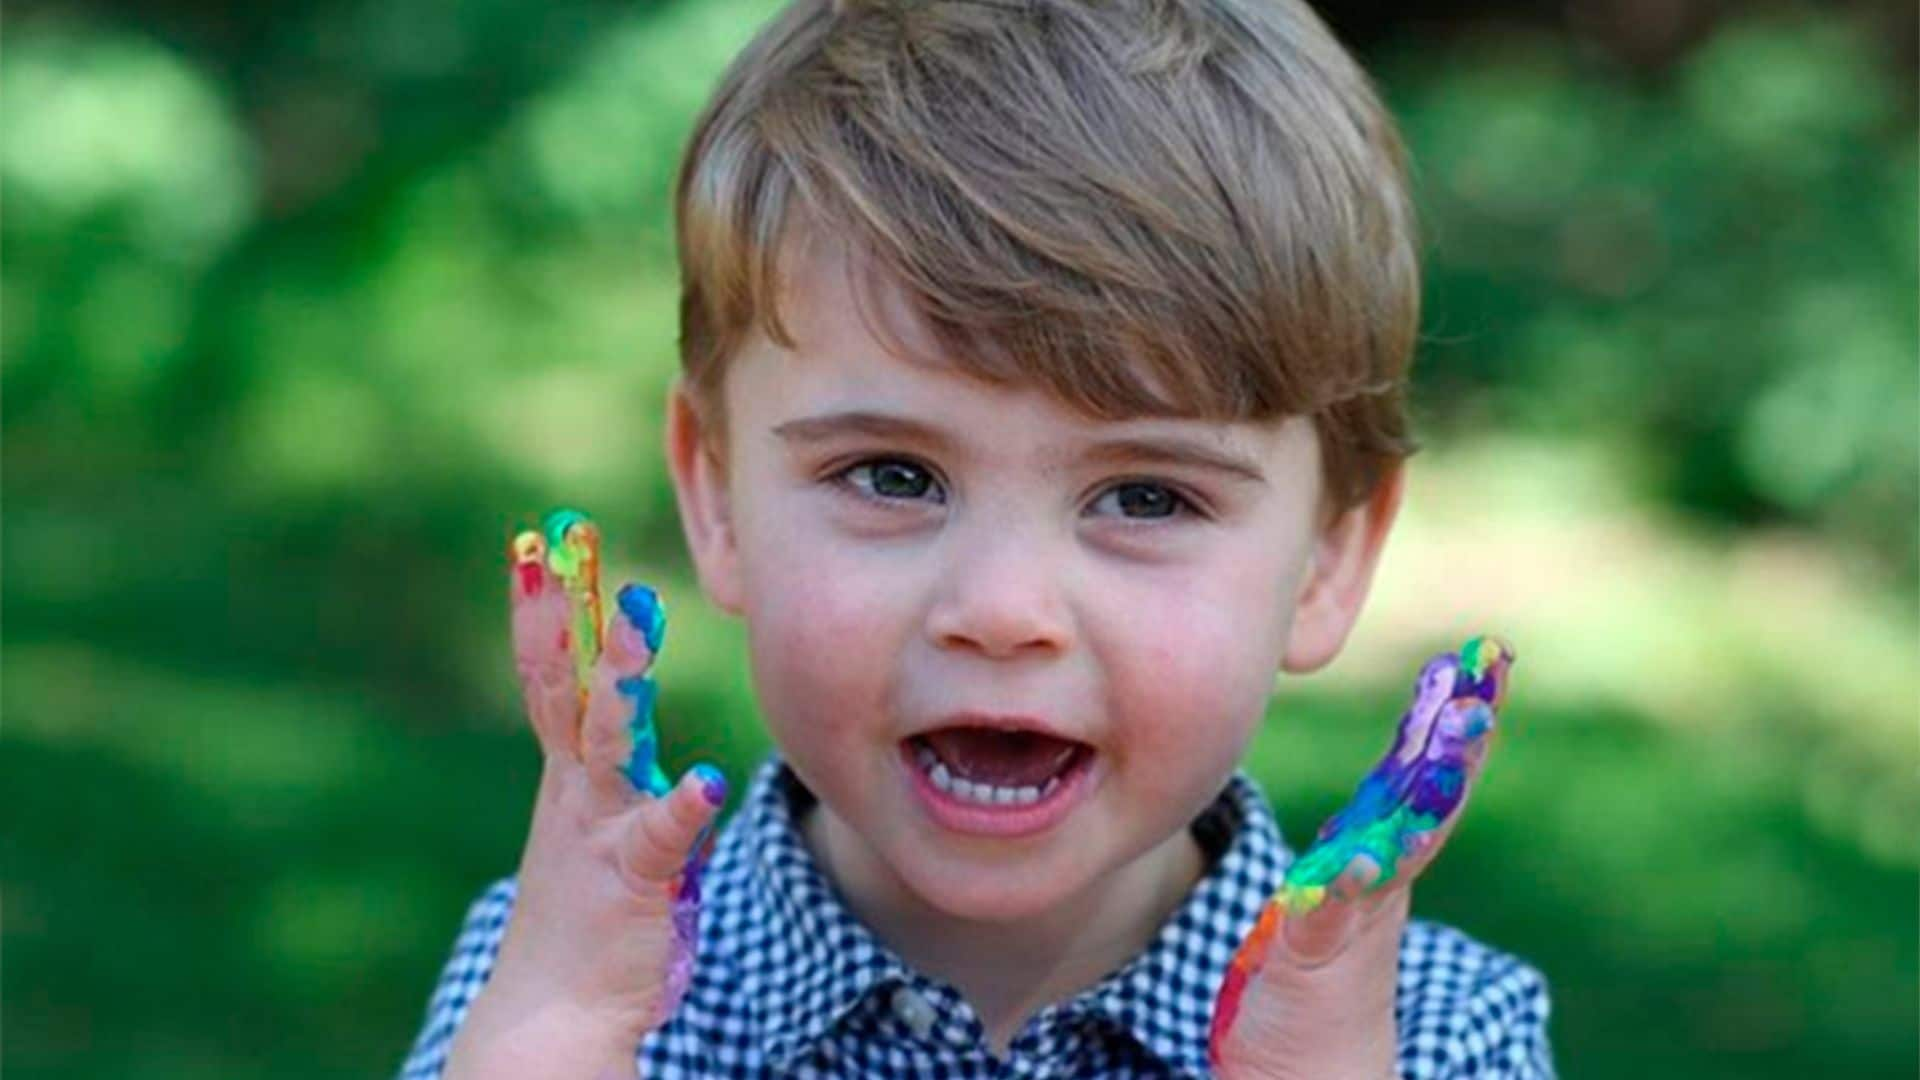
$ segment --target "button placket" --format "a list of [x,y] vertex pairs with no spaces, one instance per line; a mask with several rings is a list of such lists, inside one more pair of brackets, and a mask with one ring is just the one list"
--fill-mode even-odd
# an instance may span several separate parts
[[895,1016],[919,1039],[925,1039],[930,1036],[938,1020],[938,1014],[924,996],[910,986],[904,984],[895,988],[890,998],[890,1006]]

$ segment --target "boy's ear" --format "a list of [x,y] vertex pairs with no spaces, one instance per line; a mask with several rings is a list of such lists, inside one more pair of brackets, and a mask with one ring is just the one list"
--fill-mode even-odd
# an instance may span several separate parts
[[667,398],[666,450],[681,523],[703,592],[717,607],[738,616],[743,610],[740,568],[725,466],[710,445],[718,433],[704,429],[700,415],[679,379],[675,380]]
[[1281,669],[1299,675],[1324,667],[1338,655],[1364,604],[1388,534],[1398,514],[1404,491],[1404,464],[1395,464],[1387,470],[1371,496],[1321,528],[1312,554],[1312,559],[1297,595],[1294,614]]

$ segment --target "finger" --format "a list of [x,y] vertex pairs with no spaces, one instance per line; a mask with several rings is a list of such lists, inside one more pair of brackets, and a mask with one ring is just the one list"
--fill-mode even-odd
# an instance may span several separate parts
[[1367,907],[1363,895],[1381,876],[1381,866],[1370,856],[1361,852],[1354,857],[1326,891],[1324,898],[1310,907],[1302,906],[1285,919],[1280,937],[1287,952],[1287,961],[1298,968],[1311,969],[1328,963],[1344,951]]
[[1399,720],[1392,744],[1358,787],[1351,801],[1322,825],[1315,839],[1324,840],[1341,831],[1356,819],[1363,821],[1378,817],[1399,795],[1398,782],[1406,770],[1418,760],[1428,743],[1442,707],[1454,694],[1461,668],[1459,657],[1447,651],[1429,658],[1416,678],[1412,701]]
[[1243,940],[1231,960],[1216,1000],[1209,1035],[1210,1059],[1217,1070],[1222,1064],[1222,1053],[1236,1024],[1246,992],[1261,973],[1285,917],[1285,908],[1277,897],[1264,904],[1253,928]]
[[585,513],[570,509],[556,509],[548,514],[542,524],[549,567],[562,583],[571,603],[571,623],[574,667],[579,686],[589,687],[594,665],[599,658],[603,625],[599,581],[600,553],[600,531]]
[[1410,814],[1397,846],[1395,871],[1400,884],[1411,885],[1436,859],[1464,815],[1465,808],[1483,770],[1491,744],[1495,721],[1493,710],[1484,702],[1460,699],[1448,705],[1441,720],[1442,732],[1436,741],[1441,745],[1412,787],[1410,805],[1416,813]]
[[[1270,1039],[1235,1031],[1243,1000],[1262,1002],[1248,1011],[1270,1029],[1292,1018],[1296,1028],[1329,1029],[1355,1017],[1391,1009],[1399,938],[1411,902],[1407,885],[1433,861],[1459,817],[1469,790],[1482,767],[1513,652],[1496,638],[1475,638],[1458,654],[1441,654],[1428,661],[1415,685],[1415,700],[1399,721],[1393,745],[1357,788],[1354,798],[1322,827],[1314,844],[1289,866],[1283,884],[1232,961],[1217,1000],[1209,1044],[1215,1065],[1270,1043],[1285,1050],[1289,1040],[1269,1030]],[[1370,996],[1378,999],[1377,1009],[1355,1008],[1354,1002]],[[1355,1075],[1382,1073],[1379,1061],[1355,1071]],[[1331,1014],[1315,1012],[1331,1000],[1341,1003]]]
[[[1390,1076],[1391,1040],[1381,1041],[1373,1024],[1383,1017],[1390,1032],[1401,927],[1405,926],[1407,893],[1395,893],[1374,913],[1362,913],[1362,903],[1334,898],[1306,913],[1290,910],[1284,892],[1270,901],[1232,961],[1216,1001],[1209,1036],[1209,1057],[1219,1075]],[[1370,871],[1363,862],[1340,876],[1336,892],[1345,897],[1363,892]],[[1302,1069],[1302,1050],[1314,1044],[1333,1048],[1339,1063],[1321,1061]],[[1302,934],[1334,938],[1334,942],[1290,940]],[[1304,932],[1294,925],[1304,918],[1318,923]]]
[[[1473,694],[1483,690],[1500,697],[1512,652],[1482,637],[1469,642],[1460,659],[1445,653],[1427,662],[1416,685],[1415,703],[1403,714],[1393,746],[1361,783],[1349,803],[1322,827],[1315,844],[1288,869],[1287,881],[1292,887],[1326,889],[1358,852],[1366,851],[1383,872],[1372,888],[1378,889],[1398,879],[1407,863],[1405,848],[1407,837],[1436,830],[1454,816],[1483,758],[1495,721],[1493,706]],[[1441,697],[1465,689],[1466,695]]]
[[564,588],[546,564],[547,548],[544,537],[536,531],[519,533],[510,544],[511,571],[510,595],[513,650],[525,711],[546,756],[561,760],[578,760],[577,733],[580,703],[571,655],[570,604]]
[[1504,639],[1490,635],[1482,635],[1469,640],[1460,651],[1462,673],[1451,696],[1472,696],[1487,703],[1497,712],[1505,704],[1510,670],[1517,657],[1512,645]]
[[629,583],[617,595],[615,613],[609,624],[606,648],[595,672],[583,730],[584,758],[597,793],[607,806],[622,806],[637,792],[656,797],[664,796],[673,784],[659,766],[657,729],[653,718],[658,684],[647,674],[664,639],[665,613],[656,593],[644,586]]
[[646,801],[635,807],[621,847],[621,868],[631,882],[661,883],[669,881],[682,871],[726,798],[727,786],[723,775],[715,767],[701,763],[689,770],[662,798]]

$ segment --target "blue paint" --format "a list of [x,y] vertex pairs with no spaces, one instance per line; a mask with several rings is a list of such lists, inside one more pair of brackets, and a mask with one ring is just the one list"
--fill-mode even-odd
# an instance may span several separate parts
[[702,762],[693,766],[690,771],[698,778],[705,798],[711,805],[720,806],[725,802],[728,790],[727,782],[722,771],[710,763]]
[[616,681],[616,689],[632,703],[633,711],[628,723],[632,746],[628,762],[623,770],[636,789],[661,798],[671,790],[672,784],[660,768],[658,761],[659,748],[657,731],[654,721],[654,708],[657,697],[657,683],[649,676],[630,676]]
[[650,651],[657,654],[660,650],[664,637],[666,622],[664,606],[656,592],[647,586],[630,583],[620,588],[616,600],[619,610],[642,635]]
[[[637,675],[619,679],[615,687],[631,701],[633,710],[629,722],[632,750],[624,771],[635,788],[656,797],[665,797],[673,784],[659,766],[659,741],[654,715],[658,684],[649,676]],[[616,595],[616,606],[622,618],[641,635],[649,652],[657,656],[664,639],[665,611],[656,591],[643,585],[628,583]]]

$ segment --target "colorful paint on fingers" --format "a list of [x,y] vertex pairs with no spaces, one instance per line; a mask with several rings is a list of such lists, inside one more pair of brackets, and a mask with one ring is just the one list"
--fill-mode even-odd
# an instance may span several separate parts
[[[601,655],[610,626],[604,621],[600,590],[600,530],[584,512],[563,508],[546,515],[539,530],[519,533],[509,546],[522,595],[533,596],[544,587],[543,564],[562,584],[570,600],[572,653],[583,706],[592,684],[593,667]],[[666,613],[658,593],[644,585],[628,584],[616,596],[617,615],[639,640],[629,651],[647,653],[639,673],[616,680],[615,689],[630,702],[631,751],[622,771],[636,790],[658,799],[671,795],[673,785],[661,767],[655,714],[658,686],[649,673],[665,638]],[[689,985],[697,951],[701,882],[711,850],[711,823],[697,836],[680,873],[666,886],[674,937],[662,1002],[662,1020],[674,1011]],[[728,796],[724,774],[705,763],[693,767],[703,798],[717,810]]]
[[[657,797],[664,797],[671,789],[672,783],[660,767],[658,759],[659,743],[654,717],[657,683],[645,671],[618,680],[616,687],[633,704],[629,724],[631,749],[625,771],[635,788]],[[664,607],[655,591],[643,585],[628,584],[616,596],[616,606],[622,619],[640,636],[650,654],[656,657],[664,639],[666,620]]]
[[603,646],[604,623],[599,584],[600,552],[600,531],[584,512],[560,508],[548,514],[541,525],[548,551],[549,567],[562,583],[571,601],[573,638],[572,652],[583,705],[591,683],[593,669]]
[[[712,825],[708,824],[697,836],[681,873],[667,885],[676,946],[669,968],[661,1015],[662,1021],[675,1010],[690,984],[697,947],[702,878],[711,852]],[[727,799],[727,786],[724,776],[717,767],[701,762],[689,770],[699,781],[703,797],[717,812]]]
[[518,533],[509,544],[509,553],[514,569],[516,584],[522,597],[536,596],[543,588],[546,557],[546,544],[544,536],[538,531],[529,530]]
[[1233,958],[1215,1005],[1210,1042],[1216,1066],[1224,1039],[1234,1023],[1248,983],[1260,970],[1285,918],[1304,916],[1324,903],[1336,879],[1364,855],[1381,869],[1367,891],[1378,891],[1394,879],[1404,859],[1457,809],[1464,796],[1473,760],[1493,730],[1497,710],[1504,703],[1513,648],[1497,638],[1482,636],[1468,641],[1458,654],[1444,652],[1426,662],[1415,682],[1413,701],[1400,720],[1392,747],[1362,781],[1350,802],[1323,825],[1310,849],[1290,865],[1280,887]]

